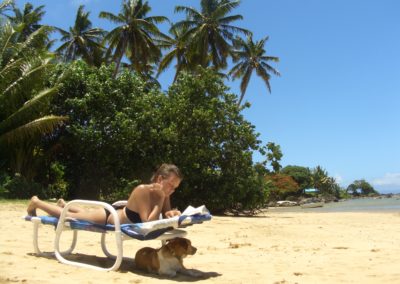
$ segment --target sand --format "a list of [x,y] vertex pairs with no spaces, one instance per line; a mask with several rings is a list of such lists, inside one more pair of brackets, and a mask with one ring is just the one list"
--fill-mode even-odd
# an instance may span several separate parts
[[[168,283],[187,282],[210,283],[380,283],[400,283],[400,212],[384,213],[279,213],[269,209],[256,217],[215,217],[209,222],[188,228],[188,237],[198,250],[196,255],[186,258],[184,262],[187,267],[203,272],[203,278],[198,279],[180,275],[175,278],[168,278],[142,272],[135,269],[133,259],[135,251],[144,246],[159,247],[159,241],[124,241],[124,255],[127,256],[118,272],[103,272],[61,264],[52,256],[34,256],[32,242],[32,224],[21,219],[25,212],[25,204],[0,203],[0,283],[116,283]],[[102,252],[100,246],[100,233],[80,232],[77,245],[72,257],[94,264],[111,265]],[[42,251],[52,252],[54,231],[51,226],[41,226],[40,244]],[[67,243],[69,235],[62,238]]]

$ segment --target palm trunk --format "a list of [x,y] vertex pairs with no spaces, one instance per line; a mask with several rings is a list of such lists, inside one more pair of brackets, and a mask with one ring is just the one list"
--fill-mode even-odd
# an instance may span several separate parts
[[119,70],[120,64],[122,60],[122,56],[124,56],[123,55],[119,56],[116,62],[116,66],[115,70],[113,74],[113,76],[115,79],[117,75]]

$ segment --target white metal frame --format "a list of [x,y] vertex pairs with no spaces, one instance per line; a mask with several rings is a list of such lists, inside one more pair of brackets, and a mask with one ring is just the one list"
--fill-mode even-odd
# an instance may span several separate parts
[[[103,271],[114,271],[119,269],[123,259],[123,240],[135,240],[121,232],[121,225],[116,210],[110,205],[104,202],[84,200],[72,200],[66,204],[59,219],[57,226],[54,244],[55,256],[61,263]],[[77,238],[78,230],[72,229],[68,220],[67,215],[68,209],[73,205],[96,206],[107,209],[112,215],[114,219],[114,225],[115,229],[114,231],[117,250],[117,255],[111,254],[107,248],[106,243],[106,236],[107,232],[101,232],[101,247],[103,252],[108,258],[115,259],[115,261],[111,267],[105,268],[93,265],[78,262],[65,259],[63,255],[71,254],[75,247],[77,242]],[[39,255],[45,254],[39,249],[38,240],[38,232],[41,221],[39,217],[32,217],[31,220],[33,223],[33,242],[35,253]],[[65,251],[60,251],[60,241],[62,232],[67,230],[73,230],[73,239],[70,248]],[[161,240],[163,244],[167,240],[172,238],[185,236],[187,232],[183,230],[175,229],[165,233],[157,238],[157,240]]]

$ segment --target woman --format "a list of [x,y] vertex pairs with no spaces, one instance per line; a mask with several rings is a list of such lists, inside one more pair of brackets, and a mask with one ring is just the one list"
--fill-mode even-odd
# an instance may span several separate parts
[[[171,210],[170,196],[180,184],[182,178],[182,174],[177,166],[170,164],[164,164],[160,166],[151,179],[152,184],[143,184],[134,188],[127,202],[126,206],[117,209],[117,213],[121,224],[126,223],[137,223],[158,220],[161,212],[165,218],[170,218],[182,214],[177,210]],[[88,210],[78,207],[72,207],[67,214],[68,217],[89,221],[102,224],[114,224],[113,217],[108,210],[97,208],[99,209]],[[28,206],[27,211],[29,215],[36,216],[36,209],[40,209],[44,211],[48,214],[55,217],[60,217],[62,211],[65,204],[62,199],[58,201],[57,205],[48,203],[41,200],[36,196],[33,196]]]

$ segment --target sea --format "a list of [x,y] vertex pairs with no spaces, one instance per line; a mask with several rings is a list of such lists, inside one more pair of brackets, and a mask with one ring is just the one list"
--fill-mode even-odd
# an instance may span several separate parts
[[269,208],[269,210],[276,212],[400,212],[400,196],[396,195],[395,197],[387,198],[386,197],[380,198],[363,198],[342,200],[338,202],[325,203],[323,207],[313,208],[301,208],[300,206],[286,207],[281,207]]

